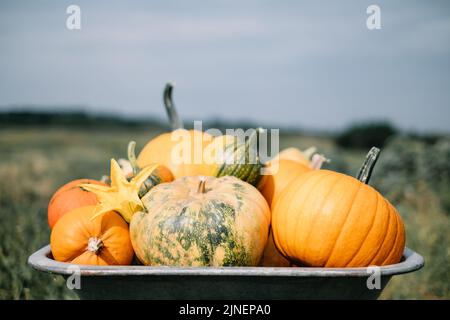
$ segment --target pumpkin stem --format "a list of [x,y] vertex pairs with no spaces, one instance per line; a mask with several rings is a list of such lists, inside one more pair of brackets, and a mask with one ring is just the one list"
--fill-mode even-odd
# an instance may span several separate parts
[[303,151],[301,151],[303,155],[304,155],[307,160],[311,160],[311,162],[314,154],[315,156],[317,149],[317,148],[313,146],[314,147],[309,147],[309,148]]
[[318,170],[321,169],[322,165],[325,163],[329,162],[329,159],[328,159],[324,156],[320,154],[314,154],[311,159],[309,167],[314,170]]
[[102,182],[106,184],[110,184],[110,177],[107,175],[102,175],[101,180],[100,178],[100,182]]
[[127,151],[128,155],[128,159],[131,165],[133,173],[133,176],[137,175],[139,173],[140,169],[137,163],[137,160],[135,154],[135,150],[136,142],[134,141],[130,141],[128,145],[128,149]]
[[358,173],[357,178],[360,181],[366,184],[368,184],[374,167],[378,159],[380,151],[380,149],[375,147],[372,147],[366,156],[365,160]]
[[166,84],[163,95],[163,101],[168,115],[172,130],[182,129],[183,125],[177,111],[176,110],[175,105],[172,98],[172,90],[173,92],[174,83],[170,82]]
[[96,237],[90,237],[88,241],[88,243],[87,250],[95,254],[98,254],[101,249],[104,245],[101,239],[100,239]]
[[202,194],[206,192],[206,177],[202,176],[198,178],[200,179],[198,180],[200,180],[198,188],[197,193],[202,193]]

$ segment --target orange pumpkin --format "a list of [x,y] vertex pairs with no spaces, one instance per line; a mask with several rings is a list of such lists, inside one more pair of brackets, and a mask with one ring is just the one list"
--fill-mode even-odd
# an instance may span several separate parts
[[[314,169],[310,167],[311,163],[305,165],[300,162],[286,159],[281,157],[268,163],[267,168],[271,174],[263,176],[261,180],[258,188],[265,198],[273,211],[273,209],[277,200],[287,187],[291,181],[302,174],[303,174]],[[263,266],[280,267],[285,267],[291,264],[289,260],[282,256],[275,246],[271,229],[267,245],[264,251],[262,263]],[[320,155],[316,162],[319,169],[325,158],[321,156]]]
[[[214,138],[206,133],[200,131],[194,130],[177,129],[172,132],[162,134],[149,141],[140,153],[137,159],[138,166],[142,168],[152,164],[157,163],[166,166],[172,173],[175,178],[190,176],[203,175],[211,170],[211,166],[204,163],[203,158],[203,151],[212,140]],[[187,143],[186,149],[181,145]]]
[[112,211],[106,213],[96,218],[92,219],[95,211],[95,206],[85,206],[70,211],[59,220],[54,227],[51,234],[51,249],[54,259],[58,261],[87,265],[129,265],[134,255],[129,235],[128,225],[118,214]]
[[280,159],[268,163],[267,168],[270,174],[263,176],[259,184],[258,188],[265,198],[272,209],[275,201],[279,196],[287,185],[294,179],[298,176],[311,170],[308,166],[302,164],[291,160]]
[[137,163],[140,168],[156,163],[168,167],[175,179],[186,176],[207,175],[211,170],[210,165],[204,164],[203,157],[204,150],[213,139],[212,135],[196,130],[185,130],[174,105],[172,98],[173,84],[169,82],[165,88],[163,96],[164,103],[172,128],[172,132],[164,133],[152,139],[144,146],[137,159]]
[[288,187],[279,198],[272,213],[272,225],[275,243],[280,252],[291,260],[295,261],[302,265],[317,267],[363,267],[371,265],[385,265],[400,262],[405,244],[405,232],[402,220],[396,209],[375,189],[361,181],[367,182],[372,169],[370,165],[364,164],[360,180],[343,174],[327,170],[313,170],[298,177],[290,183]]
[[273,233],[272,228],[270,228],[268,240],[264,250],[262,259],[261,260],[260,265],[266,267],[288,267],[292,265],[292,263],[281,254],[276,247],[275,242],[274,244]]
[[309,167],[311,155],[316,151],[316,147],[312,147],[303,151],[293,147],[289,147],[291,148],[282,149],[284,150],[280,151],[277,157],[278,159],[282,159],[294,161],[302,164]]
[[48,206],[48,221],[50,228],[53,228],[58,219],[68,212],[76,208],[89,205],[94,205],[98,203],[96,195],[86,190],[79,186],[81,184],[107,185],[99,181],[88,179],[79,179],[70,182],[58,189],[52,197]]

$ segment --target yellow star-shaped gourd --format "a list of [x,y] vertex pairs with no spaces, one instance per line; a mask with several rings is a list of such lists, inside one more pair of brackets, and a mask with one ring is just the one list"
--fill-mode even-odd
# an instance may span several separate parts
[[111,179],[111,186],[106,186],[90,184],[80,184],[79,186],[86,190],[96,194],[99,203],[96,208],[93,218],[110,211],[116,211],[129,223],[134,213],[143,210],[144,206],[139,197],[139,191],[141,186],[150,175],[158,166],[157,164],[148,166],[144,168],[134,177],[129,182],[125,177],[118,163],[113,159],[111,159],[111,171],[110,175]]

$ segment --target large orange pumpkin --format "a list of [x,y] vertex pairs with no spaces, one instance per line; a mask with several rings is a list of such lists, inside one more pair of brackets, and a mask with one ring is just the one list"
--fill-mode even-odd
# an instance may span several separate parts
[[58,219],[68,212],[76,208],[89,205],[94,205],[98,203],[96,195],[86,190],[79,186],[81,184],[107,185],[99,181],[88,179],[79,179],[70,182],[58,189],[52,197],[48,206],[48,222],[51,229],[58,220]]
[[[378,192],[370,186],[352,177],[339,173],[327,170],[313,170],[298,177],[290,183],[288,187],[279,198],[272,213],[272,227],[276,246],[284,256],[302,265],[317,267],[362,267],[372,265],[385,265],[399,262],[405,246],[405,232],[402,220],[396,209]],[[361,180],[367,182],[372,168],[365,167]]]
[[70,211],[59,220],[54,227],[51,234],[51,249],[54,259],[58,261],[87,265],[127,265],[131,263],[134,254],[131,243],[127,223],[116,213],[112,211],[106,213],[96,218],[92,219],[95,211],[95,206],[85,206]]

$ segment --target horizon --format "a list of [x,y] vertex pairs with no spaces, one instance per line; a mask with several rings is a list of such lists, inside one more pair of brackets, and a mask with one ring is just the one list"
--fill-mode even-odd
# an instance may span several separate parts
[[[309,135],[331,135],[340,134],[357,127],[365,127],[375,125],[386,125],[390,126],[400,134],[404,134],[422,137],[432,136],[441,137],[449,137],[448,132],[440,131],[419,131],[403,129],[396,126],[388,120],[382,119],[371,119],[355,121],[340,129],[332,129],[297,127],[286,125],[278,125],[273,123],[268,127],[250,120],[231,121],[219,118],[207,118],[205,119],[182,119],[183,124],[186,129],[192,129],[195,121],[202,121],[202,126],[206,129],[217,128],[213,126],[218,126],[219,130],[223,129],[226,125],[228,129],[247,128],[252,128],[261,127],[267,129],[279,129],[281,134],[288,134],[301,133]],[[20,115],[26,114],[28,116],[37,115],[62,116],[64,118],[52,119],[50,126],[66,125],[70,124],[64,116],[81,116],[93,121],[110,120],[118,126],[134,123],[139,126],[154,123],[159,129],[164,128],[170,128],[170,124],[167,116],[151,115],[147,115],[142,117],[132,116],[128,116],[118,113],[107,113],[101,112],[97,113],[85,108],[65,108],[57,111],[53,108],[35,108],[27,108],[28,106],[16,106],[13,108],[3,108],[0,105],[0,122],[3,120],[1,116],[9,114]],[[17,122],[13,122],[10,126],[23,125],[35,125],[40,126],[45,124],[38,121],[34,123],[30,122],[29,119],[24,119],[23,123]],[[79,118],[74,124],[76,128],[80,126]],[[111,127],[111,122],[106,125]],[[92,126],[92,123],[87,124]]]

